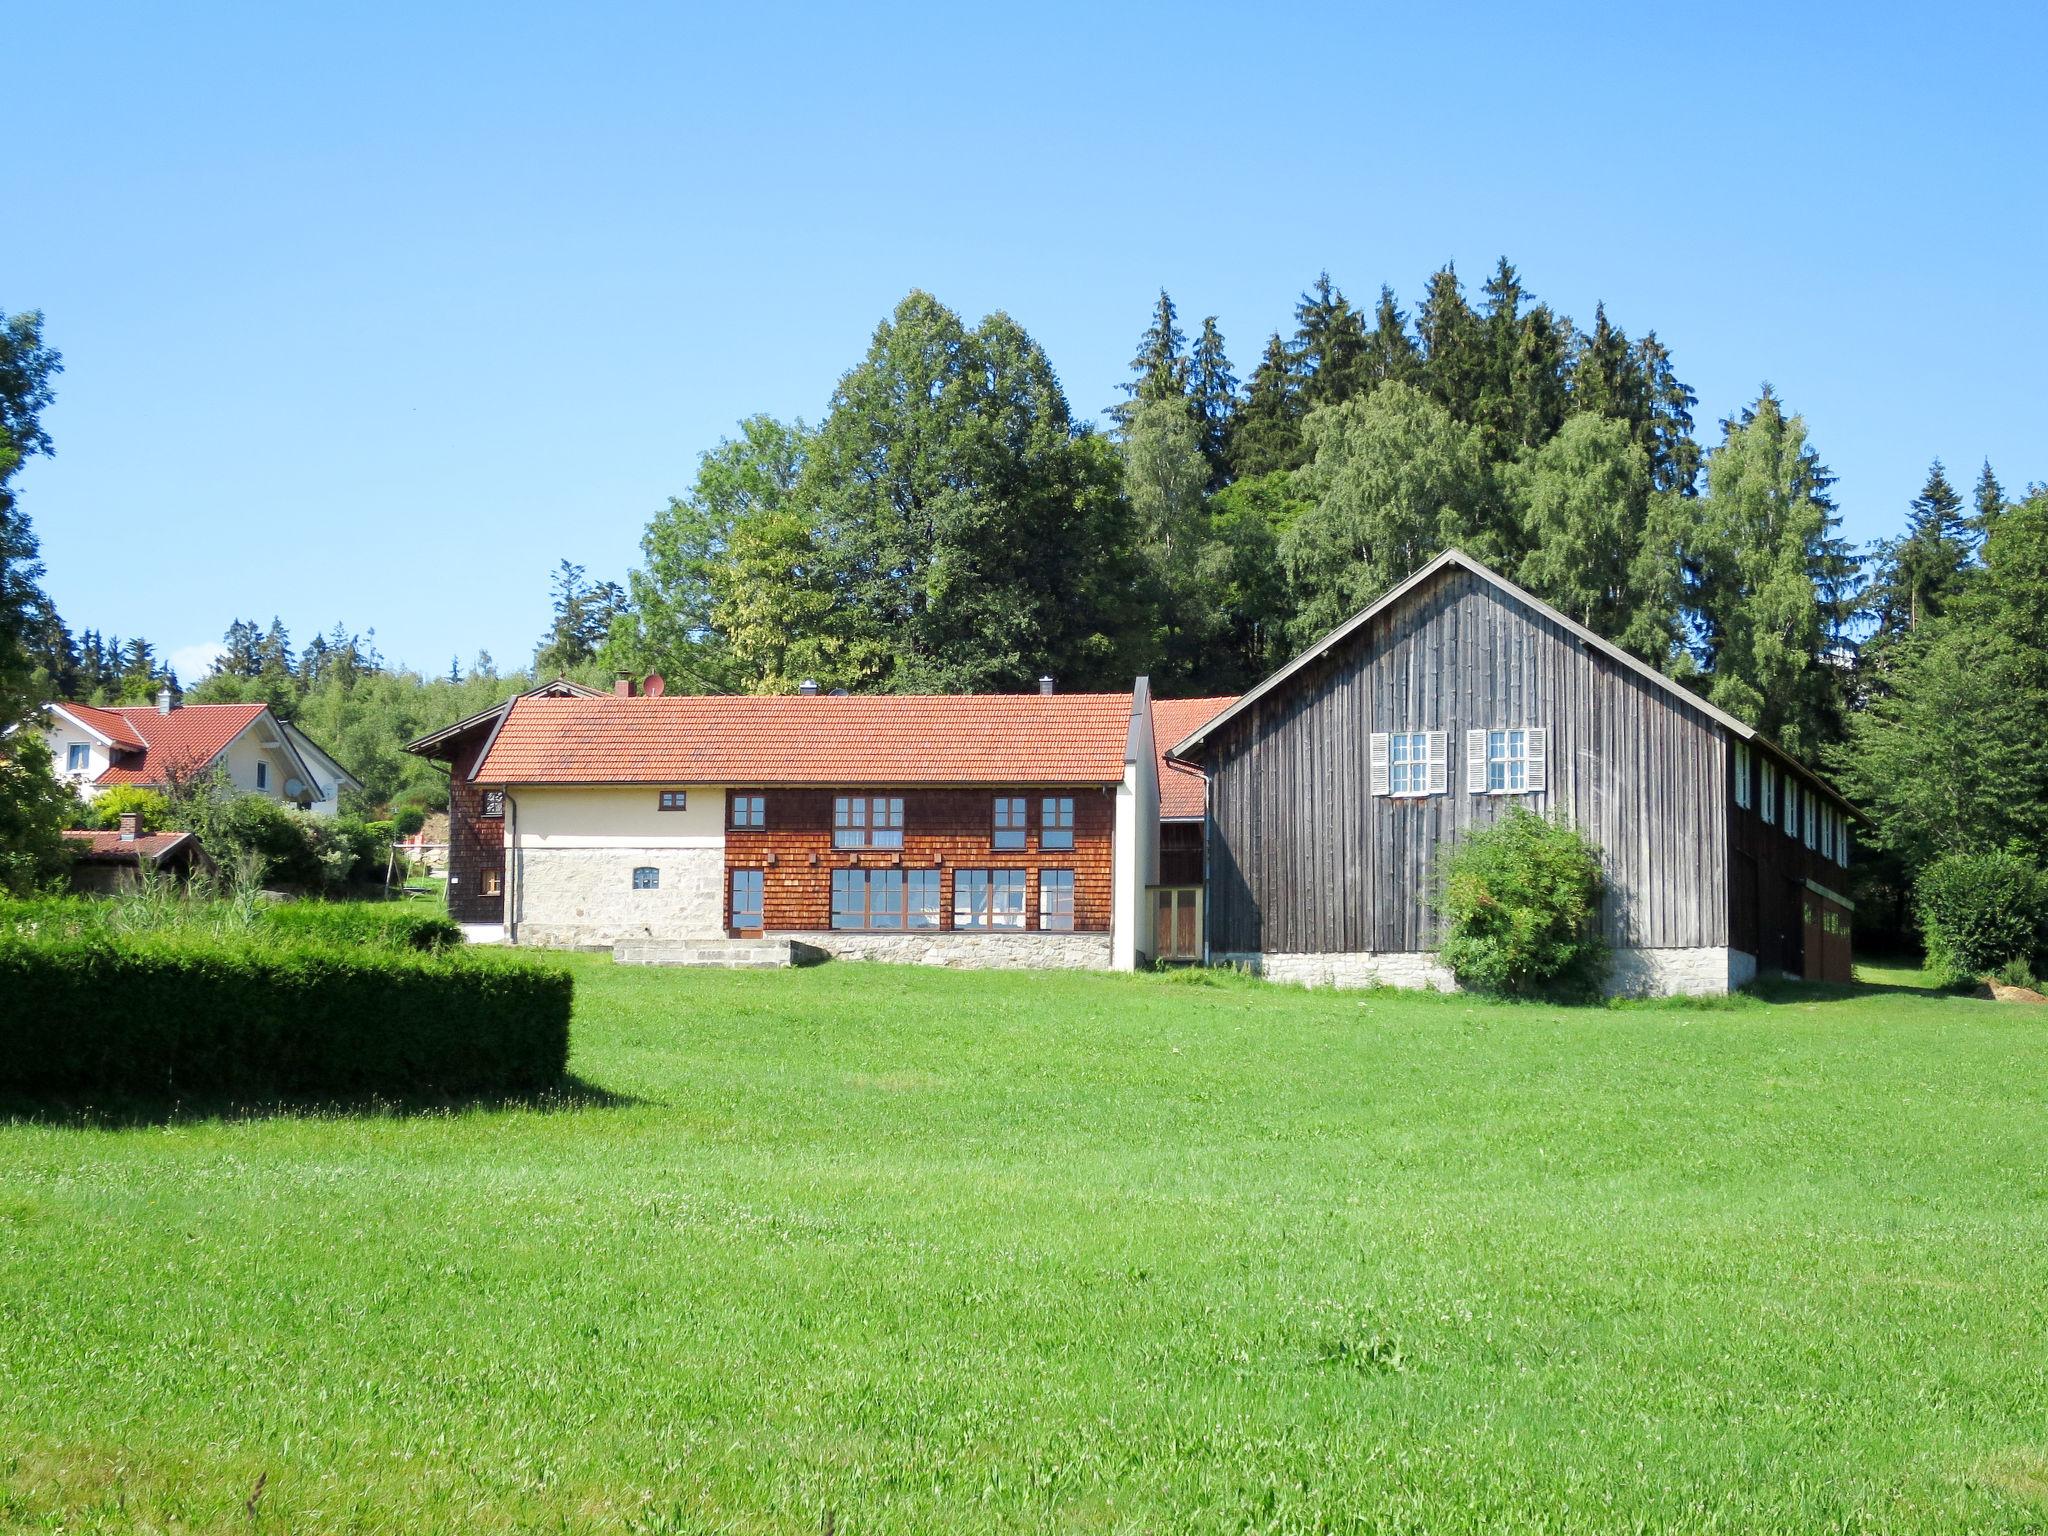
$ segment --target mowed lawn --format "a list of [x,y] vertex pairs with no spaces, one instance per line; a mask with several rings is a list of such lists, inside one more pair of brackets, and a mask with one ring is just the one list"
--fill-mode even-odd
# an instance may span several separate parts
[[2048,1522],[2048,1012],[1883,987],[1709,1006],[1572,1010],[1141,977],[993,976],[836,964],[810,972],[730,975],[624,969],[579,956],[575,1072],[602,1096],[547,1109],[159,1122],[112,1128],[0,1119],[0,1527],[35,1531],[820,1531],[1070,1531],[2041,1531]]

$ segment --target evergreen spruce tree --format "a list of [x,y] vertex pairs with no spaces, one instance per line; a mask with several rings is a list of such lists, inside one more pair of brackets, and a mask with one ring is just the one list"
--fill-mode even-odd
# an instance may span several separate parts
[[1209,489],[1218,489],[1229,480],[1229,448],[1239,401],[1239,390],[1215,316],[1206,316],[1191,357],[1190,397],[1198,427],[1202,453],[1209,466]]
[[1497,460],[1511,457],[1521,440],[1521,424],[1515,385],[1522,338],[1521,305],[1525,295],[1517,271],[1503,254],[1485,287],[1484,340],[1474,419],[1481,431],[1490,457]]
[[1520,450],[1539,449],[1560,430],[1569,412],[1569,362],[1574,335],[1569,321],[1557,316],[1546,304],[1536,303],[1523,315],[1517,328],[1510,389],[1512,404],[1512,446]]
[[1366,389],[1366,335],[1362,318],[1323,271],[1309,292],[1302,295],[1296,308],[1297,330],[1292,349],[1292,367],[1304,411],[1345,402]]
[[1191,364],[1186,352],[1186,337],[1177,325],[1177,310],[1166,289],[1160,289],[1152,321],[1140,338],[1139,348],[1130,365],[1134,378],[1120,387],[1129,398],[1111,409],[1111,415],[1121,429],[1127,427],[1137,405],[1168,398],[1187,398],[1190,392]]
[[1232,426],[1229,453],[1230,469],[1234,478],[1249,478],[1298,467],[1305,453],[1301,427],[1306,411],[1297,391],[1288,349],[1277,332],[1270,337],[1260,364],[1255,368]]
[[1390,381],[1413,385],[1420,378],[1421,362],[1417,346],[1408,328],[1407,317],[1398,307],[1392,289],[1383,284],[1375,311],[1374,323],[1365,340],[1364,389],[1368,391]]
[[1984,462],[1973,493],[1973,520],[1975,536],[1981,540],[1989,536],[2006,507],[2005,494],[1987,458]]
[[1669,352],[1651,330],[1633,348],[1633,374],[1643,402],[1643,418],[1634,424],[1634,436],[1648,456],[1654,488],[1660,491],[1677,491],[1687,495],[1696,494],[1701,452],[1693,434],[1692,407],[1698,402],[1695,393],[1676,377]]
[[1433,274],[1416,319],[1424,361],[1423,376],[1427,392],[1449,410],[1454,420],[1469,424],[1476,421],[1486,370],[1485,330],[1467,302],[1452,262]]

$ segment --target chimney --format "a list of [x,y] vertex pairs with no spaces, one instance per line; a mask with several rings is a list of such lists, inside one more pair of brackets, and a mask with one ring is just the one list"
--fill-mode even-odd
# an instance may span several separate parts
[[819,684],[815,679],[805,678],[799,682],[799,695],[806,697],[816,697],[819,692]]
[[621,671],[615,675],[614,692],[617,697],[632,697],[634,693],[634,682],[631,674]]
[[174,699],[171,687],[166,683],[160,687],[156,699],[156,710],[161,715],[168,715],[174,709]]
[[1041,695],[1052,695],[1055,691],[1055,679],[1051,674],[1039,676],[1038,683],[1038,690]]
[[138,812],[122,812],[118,816],[119,834],[119,842],[135,842],[140,834],[139,825],[140,818]]

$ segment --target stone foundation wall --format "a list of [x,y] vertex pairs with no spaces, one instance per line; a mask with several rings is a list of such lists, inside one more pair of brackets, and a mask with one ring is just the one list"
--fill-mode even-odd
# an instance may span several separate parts
[[1112,963],[1111,935],[1107,933],[1030,932],[973,932],[923,930],[903,933],[808,931],[787,936],[840,959],[941,966],[964,969],[1063,969],[1108,970]]
[[[610,947],[622,939],[702,939],[724,936],[724,860],[719,847],[597,848],[536,848],[517,850],[513,917],[518,944],[557,948]],[[634,890],[633,870],[644,865],[661,871],[658,889]]]
[[[1314,987],[1356,988],[1386,986],[1458,990],[1456,980],[1431,953],[1381,953],[1293,954],[1230,953],[1213,956],[1216,964],[1241,964],[1272,981]],[[1672,949],[1623,949],[1615,951],[1606,993],[1621,996],[1721,995],[1746,984],[1756,976],[1756,960],[1745,952],[1719,947]]]

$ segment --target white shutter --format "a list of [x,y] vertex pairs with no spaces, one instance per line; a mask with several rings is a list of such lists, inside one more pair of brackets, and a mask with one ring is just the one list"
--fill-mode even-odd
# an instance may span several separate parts
[[1487,768],[1487,732],[1481,728],[1466,731],[1465,772],[1468,782],[1468,792],[1474,794],[1484,794],[1488,792]]
[[1389,733],[1371,733],[1369,740],[1370,793],[1378,797],[1389,794]]
[[1530,728],[1525,733],[1526,755],[1525,785],[1528,792],[1539,792],[1547,789],[1548,728]]
[[1837,839],[1837,858],[1840,865],[1845,869],[1849,867],[1851,860],[1850,824],[1846,816],[1843,816],[1838,828]]
[[1447,755],[1448,751],[1448,733],[1441,731],[1427,733],[1428,752],[1427,789],[1430,794],[1447,793],[1448,785]]
[[1748,808],[1751,802],[1751,759],[1748,744],[1739,742],[1734,747],[1735,803],[1739,808]]
[[1759,800],[1763,822],[1768,826],[1776,822],[1776,802],[1777,790],[1775,768],[1768,759],[1761,761],[1760,793]]
[[1803,794],[1803,822],[1804,844],[1809,849],[1815,848],[1817,844],[1815,823],[1816,799],[1811,789],[1804,789]]

